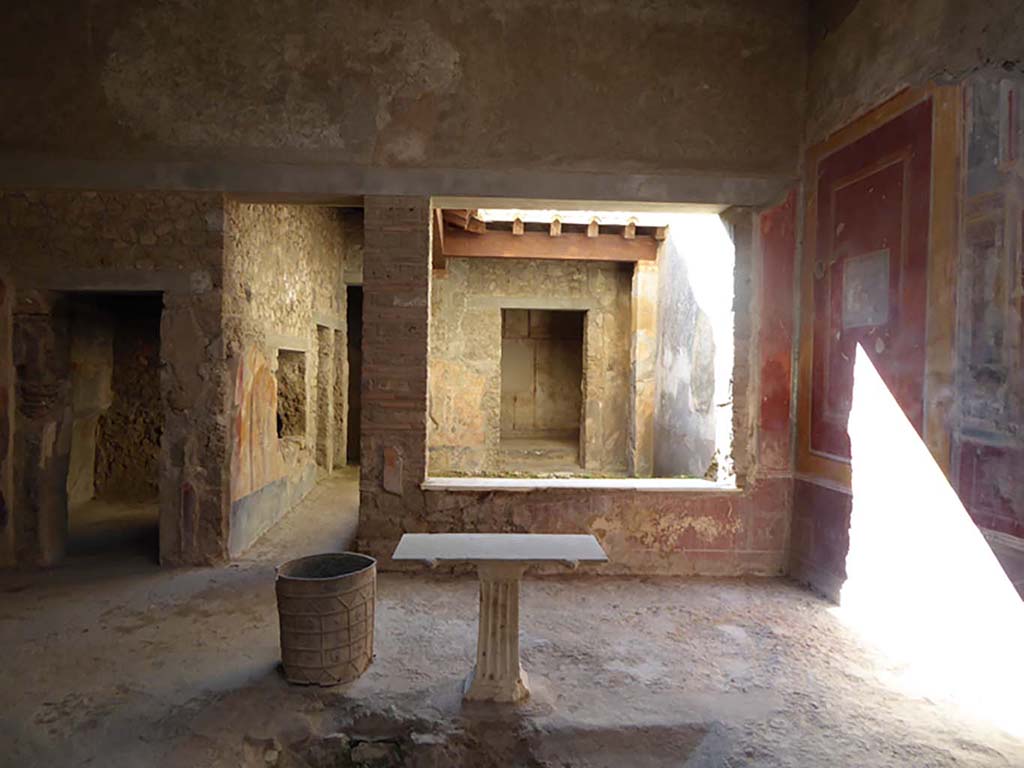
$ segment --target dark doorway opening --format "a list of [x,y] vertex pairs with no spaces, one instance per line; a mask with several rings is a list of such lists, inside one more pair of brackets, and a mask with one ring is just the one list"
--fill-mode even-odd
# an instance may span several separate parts
[[502,309],[501,388],[501,423],[500,446],[503,467],[510,471],[567,471],[579,469],[583,394],[583,345],[585,312],[529,309]]
[[68,554],[75,555],[141,554],[155,562],[159,557],[159,473],[164,414],[160,383],[160,327],[163,297],[159,294],[118,294],[78,293],[69,295],[71,374],[72,434],[67,483],[68,505]]
[[360,460],[361,391],[362,373],[361,356],[363,328],[363,286],[349,286],[347,290],[347,351],[349,367],[348,392],[347,456],[349,465],[358,465]]

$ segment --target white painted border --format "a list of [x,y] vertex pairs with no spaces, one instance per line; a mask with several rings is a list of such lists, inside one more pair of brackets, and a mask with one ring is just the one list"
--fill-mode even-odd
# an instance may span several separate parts
[[420,485],[423,491],[470,492],[490,492],[494,491],[517,492],[527,492],[541,490],[600,490],[658,492],[736,493],[743,492],[733,483],[720,483],[701,479],[681,478],[503,478],[478,477],[436,477],[427,479]]

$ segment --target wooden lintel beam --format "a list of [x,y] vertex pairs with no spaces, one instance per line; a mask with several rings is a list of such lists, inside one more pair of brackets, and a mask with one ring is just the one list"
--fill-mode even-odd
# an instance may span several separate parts
[[446,259],[444,254],[446,234],[445,229],[446,225],[445,218],[440,209],[435,209],[434,234],[434,238],[432,250],[432,268],[442,270],[446,269]]
[[479,234],[487,231],[487,227],[486,222],[479,218],[475,209],[468,212],[468,221],[465,228],[467,231]]
[[442,215],[443,220],[450,223],[455,226],[465,229],[469,221],[469,216],[468,211],[464,210],[448,209],[444,209]]
[[444,240],[444,256],[450,257],[508,258],[521,259],[585,260],[619,262],[655,261],[658,244],[652,237],[641,236],[628,240],[618,235],[603,235],[592,237],[583,232],[566,232],[555,238],[544,232],[528,231],[521,235],[515,235],[509,231],[492,230],[480,236],[456,229],[447,231]]

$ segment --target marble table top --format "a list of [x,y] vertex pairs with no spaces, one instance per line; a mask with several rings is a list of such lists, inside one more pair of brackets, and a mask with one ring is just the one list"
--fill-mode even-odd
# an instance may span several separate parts
[[392,557],[396,560],[416,560],[430,562],[564,562],[568,563],[587,562],[605,562],[608,558],[601,546],[593,535],[583,534],[448,533],[444,534],[404,534]]

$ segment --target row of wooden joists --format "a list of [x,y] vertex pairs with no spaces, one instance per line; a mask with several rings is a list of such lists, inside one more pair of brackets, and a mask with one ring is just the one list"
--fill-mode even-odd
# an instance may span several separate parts
[[660,244],[666,237],[666,227],[639,227],[633,218],[624,224],[602,225],[596,217],[585,224],[566,224],[557,216],[546,223],[524,222],[520,217],[508,222],[486,222],[470,210],[437,209],[435,213],[434,269],[443,269],[448,257],[585,260],[624,262],[654,261]]

